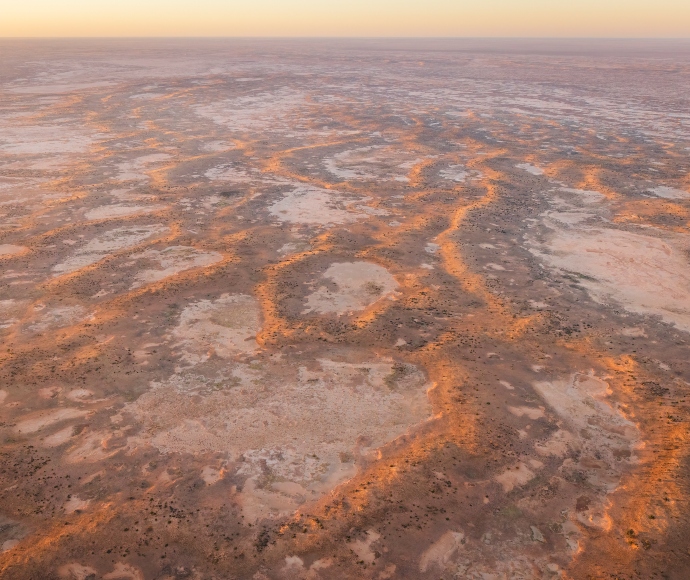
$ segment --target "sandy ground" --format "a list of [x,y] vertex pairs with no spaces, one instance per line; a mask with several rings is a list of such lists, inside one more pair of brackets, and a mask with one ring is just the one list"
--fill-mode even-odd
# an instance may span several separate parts
[[333,287],[323,285],[307,296],[304,313],[315,312],[323,314],[328,313],[335,313],[339,315],[348,314],[365,309],[383,298],[390,298],[399,286],[392,275],[384,268],[376,264],[365,262],[332,263],[321,277]]
[[0,41],[0,513],[0,577],[9,579],[122,580],[540,579],[689,578],[690,486],[688,423],[690,419],[690,120],[687,115],[690,53],[684,43],[485,41],[129,41]]

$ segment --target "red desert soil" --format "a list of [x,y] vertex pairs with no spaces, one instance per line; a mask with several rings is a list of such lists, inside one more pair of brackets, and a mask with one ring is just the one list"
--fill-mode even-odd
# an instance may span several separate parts
[[122,41],[0,41],[0,578],[40,580],[523,579],[690,579],[690,412],[690,105],[688,44],[498,41]]

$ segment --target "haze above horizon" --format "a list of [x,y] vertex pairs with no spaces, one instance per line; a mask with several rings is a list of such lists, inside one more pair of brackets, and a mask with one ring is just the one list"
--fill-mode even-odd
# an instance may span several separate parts
[[299,37],[596,37],[690,38],[690,3],[680,0],[603,0],[583,0],[576,4],[565,5],[547,0],[502,0],[468,1],[430,0],[423,4],[409,0],[355,0],[324,3],[313,0],[256,0],[252,2],[237,0],[168,0],[130,0],[91,2],[84,0],[29,0],[4,6],[0,26],[0,37],[253,37],[258,36]]

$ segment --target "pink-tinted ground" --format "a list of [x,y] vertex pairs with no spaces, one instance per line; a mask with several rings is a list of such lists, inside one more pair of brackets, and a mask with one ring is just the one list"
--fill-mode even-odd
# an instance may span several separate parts
[[415,578],[432,579],[690,578],[688,431],[690,299],[690,45],[681,42],[467,41],[1,41],[0,55],[0,577],[82,580]]

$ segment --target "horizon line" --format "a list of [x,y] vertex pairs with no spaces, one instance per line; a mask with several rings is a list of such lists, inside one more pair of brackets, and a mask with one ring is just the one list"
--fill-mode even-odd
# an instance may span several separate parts
[[338,35],[320,36],[316,35],[288,36],[269,35],[265,36],[257,35],[160,35],[136,35],[132,36],[118,35],[88,36],[4,36],[0,35],[0,40],[103,40],[162,39],[228,40],[236,39],[277,40],[433,40],[679,40],[690,41],[690,36],[581,36],[493,36],[489,35],[481,36],[459,36],[441,35],[431,36],[423,35],[403,36],[383,35],[379,36],[363,35]]

